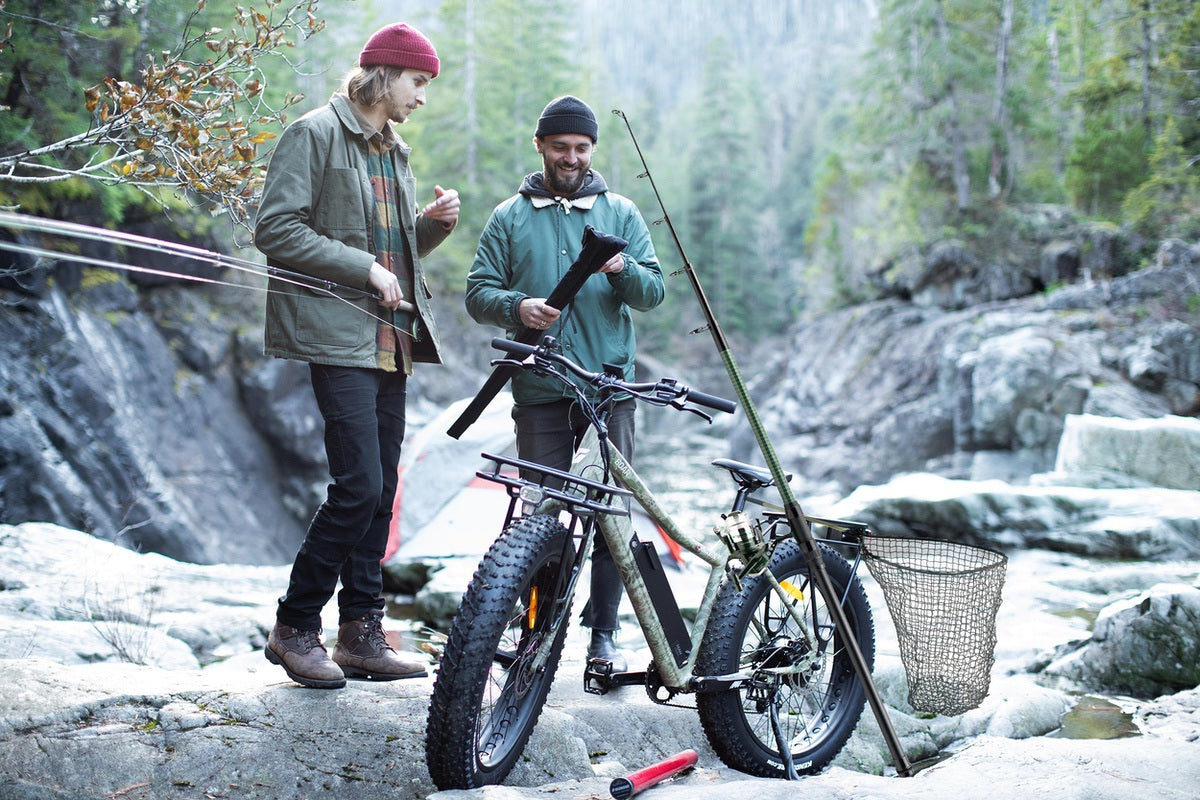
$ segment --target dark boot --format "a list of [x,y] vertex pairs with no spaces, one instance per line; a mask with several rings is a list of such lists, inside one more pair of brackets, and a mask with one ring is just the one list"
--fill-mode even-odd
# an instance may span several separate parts
[[282,667],[291,679],[309,688],[330,689],[342,688],[345,684],[345,677],[341,669],[330,658],[321,641],[321,630],[303,630],[276,623],[269,635],[268,642],[264,650],[267,660]]
[[426,676],[427,672],[423,664],[403,659],[388,645],[382,626],[382,614],[373,614],[366,617],[341,624],[333,654],[333,661],[340,666],[347,677],[383,681]]
[[591,634],[591,638],[587,652],[588,660],[601,659],[612,663],[614,673],[622,673],[627,671],[627,661],[618,649],[615,640],[615,631],[598,629],[593,628]]

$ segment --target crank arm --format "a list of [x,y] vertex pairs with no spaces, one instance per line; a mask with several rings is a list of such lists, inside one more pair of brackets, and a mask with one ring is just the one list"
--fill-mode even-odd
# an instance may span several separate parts
[[690,682],[689,690],[699,693],[709,693],[740,689],[746,685],[756,682],[752,675],[736,673],[722,676],[708,676],[695,678]]

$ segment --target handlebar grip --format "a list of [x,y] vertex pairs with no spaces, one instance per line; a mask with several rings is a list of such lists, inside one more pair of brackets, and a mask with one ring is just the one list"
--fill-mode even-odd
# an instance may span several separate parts
[[534,345],[526,344],[501,337],[492,338],[491,346],[496,349],[501,350],[510,354],[520,356],[522,359],[536,352],[538,348]]
[[686,400],[706,407],[714,410],[732,414],[737,409],[737,404],[733,401],[694,390],[689,390]]

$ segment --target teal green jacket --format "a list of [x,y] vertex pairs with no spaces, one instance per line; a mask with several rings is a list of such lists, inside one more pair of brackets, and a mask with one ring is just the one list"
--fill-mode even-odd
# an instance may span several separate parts
[[[562,343],[564,354],[590,371],[600,371],[606,362],[622,369],[627,380],[633,380],[636,343],[631,310],[647,311],[659,305],[665,297],[663,277],[645,221],[632,201],[608,190],[601,176],[593,171],[575,206],[536,200],[540,172],[526,177],[520,192],[496,207],[483,230],[468,279],[464,304],[475,321],[505,329],[511,338],[522,326],[516,310],[522,298],[548,296],[580,253],[585,226],[626,239],[623,271],[613,274],[595,274],[588,279],[569,309],[546,332]],[[554,381],[522,370],[514,377],[512,387],[515,403],[540,404],[571,396],[569,390]]]
[[[376,257],[372,231],[375,202],[368,171],[368,141],[348,98],[336,93],[327,105],[301,116],[285,129],[272,155],[256,220],[255,243],[270,265],[371,292],[367,276]],[[338,298],[272,278],[267,295],[264,346],[266,355],[340,366],[376,368],[376,317],[387,319],[390,312],[362,293],[337,290]],[[418,312],[413,361],[441,363],[438,332],[431,309],[431,299],[420,260],[449,235],[440,223],[417,213],[415,180],[408,161],[411,149],[401,142],[386,153],[393,161],[400,195],[398,206],[414,270],[415,302]]]

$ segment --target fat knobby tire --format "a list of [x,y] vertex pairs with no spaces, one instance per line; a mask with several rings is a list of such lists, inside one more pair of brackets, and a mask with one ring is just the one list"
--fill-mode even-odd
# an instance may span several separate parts
[[[770,723],[768,686],[776,686],[782,703],[780,721],[791,744],[795,770],[801,775],[818,772],[838,754],[853,731],[865,704],[865,693],[833,628],[824,601],[810,581],[808,567],[797,543],[789,541],[777,548],[768,568],[795,598],[788,601],[809,619],[824,609],[824,616],[817,626],[822,656],[812,668],[782,677],[770,668],[784,668],[810,653],[801,645],[794,620],[786,620],[781,612],[782,604],[764,575],[745,578],[739,591],[731,580],[722,586],[697,659],[697,675],[752,674],[761,666],[759,686],[697,695],[697,704],[703,728],[716,753],[731,767],[756,776],[780,778],[786,776]],[[839,594],[847,595],[843,607],[868,667],[874,663],[874,627],[870,607],[861,583],[844,557],[823,544],[819,547],[827,571]]]
[[[439,790],[468,789],[502,782],[518,760],[540,714],[558,664],[569,620],[569,604],[560,616],[554,602],[565,581],[562,563],[567,547],[568,532],[554,516],[536,515],[516,519],[491,547],[479,565],[454,619],[432,692],[427,724],[426,755],[429,772]],[[549,658],[543,669],[532,672],[523,668],[537,650],[537,643],[550,637],[555,640]],[[506,714],[500,722],[489,722],[493,715]],[[562,619],[558,630],[551,630],[555,618]]]

